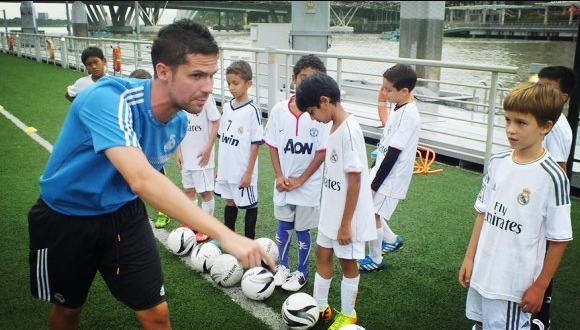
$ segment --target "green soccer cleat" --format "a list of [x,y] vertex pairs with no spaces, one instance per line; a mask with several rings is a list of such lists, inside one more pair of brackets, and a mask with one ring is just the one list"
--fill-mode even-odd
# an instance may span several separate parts
[[354,315],[355,316],[350,316],[342,313],[340,312],[335,316],[334,321],[330,327],[329,326],[328,330],[337,330],[347,325],[352,324],[356,324],[357,320],[356,312],[355,310]]
[[155,228],[165,228],[169,222],[170,220],[168,216],[162,213],[160,213],[154,222]]

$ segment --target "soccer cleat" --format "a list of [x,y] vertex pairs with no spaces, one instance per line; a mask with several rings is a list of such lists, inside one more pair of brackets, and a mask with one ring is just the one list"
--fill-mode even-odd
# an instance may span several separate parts
[[321,311],[319,311],[319,320],[326,321],[330,321],[332,318],[332,310],[330,306],[328,305],[326,305],[325,309]]
[[403,246],[404,244],[404,240],[399,236],[397,236],[397,238],[395,242],[391,243],[382,242],[382,252],[383,254],[387,253],[396,252],[400,250]]
[[154,223],[156,229],[157,228],[165,228],[170,220],[168,216],[162,213],[159,213]]
[[196,235],[196,240],[197,242],[201,242],[205,241],[209,239],[209,236],[206,234],[200,233],[202,232],[197,232]]
[[383,261],[382,260],[380,264],[375,263],[370,256],[366,256],[364,259],[358,260],[359,270],[361,272],[379,271],[384,269],[385,265]]
[[330,327],[329,326],[328,330],[337,330],[347,325],[352,324],[356,324],[357,320],[356,311],[354,311],[354,316],[351,316],[344,314],[340,312],[335,316],[334,321]]
[[551,328],[550,323],[549,323],[547,327],[545,326],[543,322],[538,319],[533,319],[532,321],[531,330],[548,330]]
[[276,272],[274,276],[274,282],[275,286],[282,286],[287,280],[290,274],[290,270],[283,265],[278,265],[276,268]]
[[287,291],[292,291],[294,292],[299,290],[305,285],[307,281],[307,277],[305,277],[303,273],[299,271],[296,271],[291,273],[290,274],[284,284],[282,284],[281,288]]

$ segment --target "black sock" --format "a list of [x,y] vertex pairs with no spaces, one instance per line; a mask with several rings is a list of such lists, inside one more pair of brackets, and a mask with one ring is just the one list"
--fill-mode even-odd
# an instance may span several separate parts
[[238,211],[238,210],[237,206],[227,206],[226,204],[224,212],[224,224],[233,231],[235,231],[235,225],[237,217]]
[[246,209],[245,218],[245,236],[252,239],[255,239],[255,231],[257,220],[258,209],[257,208]]

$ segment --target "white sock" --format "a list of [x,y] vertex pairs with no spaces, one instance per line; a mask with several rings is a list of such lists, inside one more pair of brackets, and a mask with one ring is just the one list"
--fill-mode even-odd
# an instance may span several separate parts
[[387,243],[393,243],[396,241],[397,237],[397,236],[391,229],[388,225],[386,221],[383,217],[381,217],[383,232],[383,241]]
[[374,262],[378,264],[379,264],[383,261],[382,252],[383,232],[383,228],[378,228],[376,229],[377,233],[377,239],[369,242],[369,255],[373,261]]
[[313,297],[317,300],[320,312],[324,310],[328,304],[328,296],[332,278],[326,279],[321,276],[316,272],[315,277],[313,292]]
[[213,197],[212,199],[206,202],[204,201],[202,201],[201,206],[202,210],[209,214],[213,216],[214,214],[215,203],[215,199]]
[[347,278],[343,276],[341,283],[341,312],[347,315],[354,316],[355,303],[357,297],[360,275],[356,276],[358,277],[352,278]]

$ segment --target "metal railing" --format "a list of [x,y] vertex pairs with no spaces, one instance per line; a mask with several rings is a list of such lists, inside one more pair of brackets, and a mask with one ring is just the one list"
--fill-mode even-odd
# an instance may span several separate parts
[[[426,86],[435,91],[433,95],[420,95],[416,88],[416,100],[423,102],[419,107],[423,120],[421,143],[443,154],[486,165],[491,153],[509,146],[505,139],[505,134],[496,134],[504,125],[501,110],[501,96],[510,89],[502,88],[499,78],[499,74],[517,74],[517,67],[497,66],[403,58],[341,55],[320,52],[267,48],[251,48],[220,46],[219,69],[215,76],[214,91],[217,100],[222,104],[232,99],[225,81],[225,70],[232,61],[242,58],[250,63],[254,72],[254,83],[248,94],[260,105],[265,115],[278,102],[289,98],[293,91],[292,72],[293,64],[302,55],[313,54],[325,60],[328,74],[334,77],[343,91],[342,101],[346,108],[355,115],[361,124],[367,138],[379,139],[382,132],[377,110],[377,98],[384,69],[398,63],[439,71],[452,70],[464,76],[487,75],[487,80],[482,84],[445,81],[438,79],[418,79],[418,86]],[[104,51],[108,64],[107,69],[109,74],[113,74],[112,46],[119,43],[122,49],[122,70],[117,75],[126,76],[135,69],[147,69],[153,71],[150,56],[151,41],[28,34],[20,33],[15,38],[14,55],[83,72],[85,68],[80,59],[81,52],[89,45],[96,45]],[[48,38],[52,39],[56,46],[55,59],[50,59],[45,45]],[[0,51],[9,53],[7,35],[0,32]],[[440,94],[445,88],[467,91],[452,97]],[[454,145],[450,140],[458,140]]]

